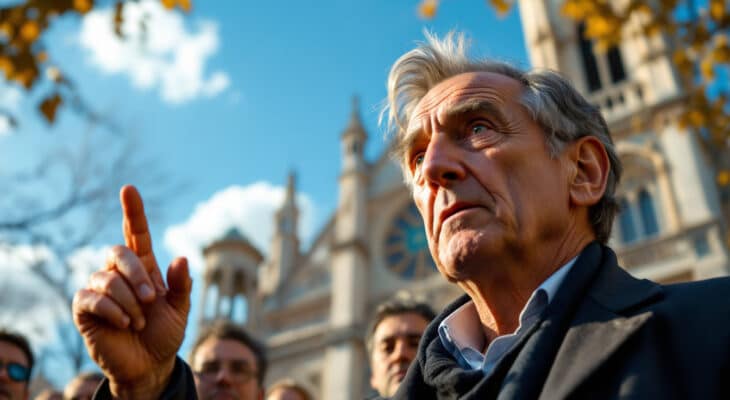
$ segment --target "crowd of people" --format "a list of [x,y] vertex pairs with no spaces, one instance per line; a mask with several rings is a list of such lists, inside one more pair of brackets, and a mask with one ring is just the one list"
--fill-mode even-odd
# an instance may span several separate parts
[[[649,399],[730,399],[730,309],[728,277],[667,286],[633,277],[618,265],[616,253],[607,245],[618,206],[615,193],[623,168],[602,114],[559,74],[548,71],[524,71],[505,63],[468,57],[463,35],[451,34],[442,39],[432,36],[394,63],[388,81],[388,125],[395,133],[392,147],[424,223],[429,249],[440,274],[465,292],[436,316],[427,307],[386,304],[378,309],[366,341],[372,370],[370,382],[379,397],[397,399]],[[267,366],[264,348],[236,325],[213,325],[201,334],[187,363],[177,356],[187,324],[191,284],[186,259],[174,259],[163,278],[154,255],[141,197],[135,187],[125,186],[121,191],[125,245],[113,247],[106,263],[75,296],[73,306],[74,321],[90,354],[105,376],[94,395],[96,399],[119,398],[202,399],[221,397],[294,399],[311,397],[304,388],[288,380],[271,385],[267,395],[263,384]],[[0,341],[0,394],[23,400],[34,361],[26,342],[12,335]]]
[[[280,379],[266,387],[264,383],[268,366],[265,346],[240,326],[226,321],[217,321],[204,328],[194,343],[188,359],[192,376],[186,375],[183,369],[172,376],[178,379],[174,393],[162,394],[162,398],[192,398],[175,396],[175,393],[195,393],[198,399],[281,400],[315,400],[310,390],[306,385],[291,378]],[[368,330],[367,345],[370,360],[371,384],[376,398],[386,398],[395,393],[416,353],[421,335],[435,314],[429,305],[400,294],[378,307]],[[0,400],[28,400],[30,395],[30,384],[34,361],[34,356],[28,341],[23,335],[3,329],[0,332]],[[102,398],[108,394],[108,383],[101,372],[83,372],[71,380],[62,390],[46,389],[35,395],[34,400],[91,400],[98,389]]]

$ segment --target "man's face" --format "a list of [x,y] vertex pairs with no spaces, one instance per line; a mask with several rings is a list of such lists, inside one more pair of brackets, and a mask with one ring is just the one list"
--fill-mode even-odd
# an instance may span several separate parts
[[423,317],[415,313],[406,313],[385,317],[377,326],[373,335],[373,347],[371,357],[371,386],[379,392],[381,396],[386,397],[392,396],[405,376],[407,369],[416,356],[419,341],[428,324]]
[[288,387],[280,387],[275,389],[271,392],[269,394],[266,398],[266,400],[306,400],[299,392],[292,388]]
[[64,388],[64,400],[91,400],[96,389],[101,382],[98,380],[91,378],[86,378],[76,377]]
[[8,368],[8,363],[16,363],[26,368],[29,368],[29,361],[24,353],[20,348],[13,344],[5,341],[0,341],[0,363],[2,366],[0,369],[0,400],[27,400],[29,395],[27,381],[16,381],[10,378]]
[[244,400],[263,399],[263,391],[257,380],[258,367],[255,355],[249,348],[237,340],[229,339],[221,339],[212,337],[202,342],[193,355],[193,368],[198,397],[203,400],[216,399],[229,399]]
[[569,201],[566,169],[562,157],[550,157],[544,132],[519,102],[524,87],[517,81],[500,74],[481,72],[460,74],[433,87],[415,107],[404,138],[404,167],[412,182],[414,200],[423,218],[430,250],[439,269],[451,281],[462,281],[483,273],[492,260],[503,260],[508,256],[517,261],[539,248],[538,244],[556,239],[565,228]]

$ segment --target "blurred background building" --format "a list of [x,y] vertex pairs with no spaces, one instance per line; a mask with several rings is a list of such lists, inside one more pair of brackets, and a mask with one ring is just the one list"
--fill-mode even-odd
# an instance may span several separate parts
[[[361,121],[357,104],[354,100],[351,118],[341,135],[341,168],[337,206],[309,249],[300,248],[297,230],[296,180],[293,174],[289,177],[286,199],[274,218],[275,231],[268,254],[263,254],[235,229],[203,249],[206,263],[199,325],[222,317],[245,325],[268,344],[271,362],[268,383],[288,375],[304,383],[321,399],[361,398],[368,390],[368,362],[364,344],[366,325],[375,306],[402,289],[418,294],[439,310],[461,292],[439,276],[429,255],[422,222],[400,174],[399,167],[384,154],[376,160],[365,160],[363,150],[368,137]],[[561,17],[558,1],[520,0],[519,7],[528,51],[533,67],[555,69],[566,75],[587,98],[601,109],[612,132],[625,171],[618,192],[623,211],[616,220],[610,245],[618,252],[620,263],[635,275],[666,283],[728,275],[728,253],[724,237],[728,195],[714,182],[718,166],[727,161],[703,145],[696,132],[682,128],[677,121],[687,97],[672,63],[670,47],[661,36],[647,38],[641,34],[639,19],[626,25],[621,44],[602,53],[582,35],[583,27]]]

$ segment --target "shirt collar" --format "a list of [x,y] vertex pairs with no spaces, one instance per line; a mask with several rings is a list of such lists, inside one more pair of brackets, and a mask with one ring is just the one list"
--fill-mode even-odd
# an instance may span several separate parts
[[[478,314],[474,302],[469,301],[448,315],[439,325],[438,333],[442,342],[449,348],[455,348],[461,350],[469,348],[481,351],[485,348],[485,340]],[[572,267],[577,259],[577,255],[552,274],[535,289],[525,306],[520,313],[520,324],[526,318],[539,311],[553,299],[566,274]]]

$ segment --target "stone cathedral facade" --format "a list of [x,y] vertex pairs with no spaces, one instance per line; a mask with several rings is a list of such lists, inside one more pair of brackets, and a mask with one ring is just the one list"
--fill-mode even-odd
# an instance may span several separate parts
[[[337,206],[309,248],[301,249],[297,235],[298,210],[294,200],[296,192],[295,179],[290,175],[286,199],[271,222],[276,226],[268,254],[263,254],[238,232],[232,231],[203,249],[206,262],[200,324],[220,317],[240,322],[268,344],[270,361],[268,382],[289,376],[308,386],[317,399],[361,399],[368,390],[368,363],[364,342],[367,321],[377,304],[404,289],[430,301],[437,310],[460,294],[460,290],[440,277],[428,253],[423,225],[401,177],[398,166],[384,154],[376,160],[366,160],[362,152],[368,138],[355,103],[349,123],[341,134],[341,168]],[[627,26],[620,46],[600,54],[581,34],[583,28],[559,16],[560,0],[519,0],[519,7],[529,56],[533,67],[556,69],[568,77],[602,111],[610,127],[626,172],[618,189],[623,211],[616,219],[611,244],[618,254],[621,264],[636,275],[667,283],[728,275],[728,253],[725,243],[725,212],[730,197],[715,185],[715,166],[722,161],[703,146],[696,133],[682,128],[676,123],[686,98],[671,62],[671,52],[663,38],[641,36],[637,19]],[[246,314],[245,321],[237,320],[236,316]]]

